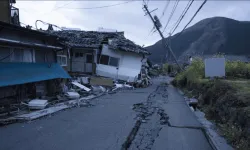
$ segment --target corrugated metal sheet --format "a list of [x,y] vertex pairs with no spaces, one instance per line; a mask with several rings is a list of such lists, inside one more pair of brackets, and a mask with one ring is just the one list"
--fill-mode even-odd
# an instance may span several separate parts
[[71,78],[68,74],[59,64],[55,63],[0,63],[0,87],[27,83],[41,81],[59,78]]

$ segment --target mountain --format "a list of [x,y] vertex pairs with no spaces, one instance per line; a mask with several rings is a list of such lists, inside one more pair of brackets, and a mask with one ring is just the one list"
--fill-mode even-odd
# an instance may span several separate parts
[[[171,45],[172,49],[176,56],[180,60],[186,60],[190,55],[192,56],[197,55],[201,56],[206,55],[211,55],[219,53],[223,53],[227,55],[250,55],[250,22],[244,21],[239,21],[227,18],[221,17],[214,17],[212,18],[208,18],[200,21],[194,25],[188,28],[181,33],[182,34],[178,33],[171,37]],[[156,63],[160,63],[165,58],[166,54],[166,50],[162,44],[162,40],[161,40],[152,45],[145,48],[153,54],[149,57],[152,62]],[[169,40],[168,38],[165,39]]]

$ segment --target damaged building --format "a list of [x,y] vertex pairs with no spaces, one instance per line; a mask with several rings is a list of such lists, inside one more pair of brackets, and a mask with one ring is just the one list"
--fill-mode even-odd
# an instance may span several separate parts
[[145,49],[129,40],[124,37],[124,32],[112,32],[90,31],[62,30],[64,31],[50,31],[50,33],[64,39],[64,40],[60,42],[68,48],[61,54],[65,57],[68,56],[66,69],[71,73],[81,73],[86,74],[91,73],[91,74],[100,76],[107,77],[117,80],[121,80],[131,82],[135,82],[138,78],[141,73],[145,60],[150,53]]
[[63,50],[63,46],[59,44],[57,36],[50,35],[43,32],[33,30],[16,25],[0,21],[0,71],[0,108],[10,108],[10,104],[20,104],[21,101],[30,99],[37,98],[47,95],[53,95],[58,93],[59,88],[61,80],[66,78],[66,79],[71,77],[68,74],[57,62],[57,52]]

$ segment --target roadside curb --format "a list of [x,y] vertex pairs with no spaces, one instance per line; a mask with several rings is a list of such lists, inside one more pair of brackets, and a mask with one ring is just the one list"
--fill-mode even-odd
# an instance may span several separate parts
[[[194,115],[202,126],[202,128],[201,129],[206,138],[211,146],[214,150],[232,150],[234,149],[226,143],[223,143],[228,145],[229,146],[221,146],[225,148],[221,148],[215,140],[213,136],[211,135],[217,136],[218,139],[220,137],[216,132],[211,129],[209,129],[209,127],[208,122],[206,125],[205,120],[206,119],[205,116],[202,122],[202,119],[197,115],[196,110],[195,112],[191,106],[190,108],[188,101],[186,100],[184,92],[178,88],[177,89],[178,93],[182,95],[183,96],[185,101],[187,105],[193,113]],[[213,131],[213,133],[211,132]]]

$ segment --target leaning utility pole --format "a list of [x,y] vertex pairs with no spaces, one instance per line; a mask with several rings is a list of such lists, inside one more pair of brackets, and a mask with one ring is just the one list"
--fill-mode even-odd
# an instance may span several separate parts
[[171,53],[176,63],[182,72],[182,70],[183,70],[181,66],[179,64],[176,58],[176,57],[173,52],[171,48],[168,44],[161,31],[160,32],[160,27],[162,27],[162,26],[157,16],[154,16],[154,19],[152,16],[150,11],[149,13],[149,11],[146,4],[144,4],[144,8],[146,12],[146,16],[148,14],[150,17],[155,27],[159,33],[162,39],[162,41],[164,45]]

